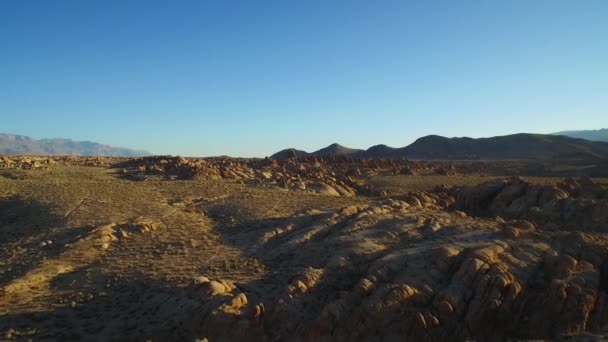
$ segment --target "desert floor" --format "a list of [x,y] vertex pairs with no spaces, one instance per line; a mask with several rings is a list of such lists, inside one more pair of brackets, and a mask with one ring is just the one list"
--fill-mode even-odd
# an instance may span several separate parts
[[[601,312],[608,286],[605,253],[608,239],[600,228],[571,229],[544,219],[514,220],[496,215],[477,215],[473,206],[457,208],[459,195],[435,190],[437,186],[470,187],[501,177],[473,175],[375,175],[367,181],[376,188],[389,190],[386,196],[336,196],[249,184],[229,179],[184,180],[155,178],[135,182],[121,177],[117,168],[68,165],[57,165],[41,170],[0,169],[0,340],[154,340],[288,340],[397,340],[406,337],[419,340],[437,340],[469,338],[553,338],[592,333],[601,337],[608,312]],[[527,187],[548,187],[561,181],[558,177],[522,177]],[[605,201],[605,179],[597,179],[595,184],[604,191],[594,201]],[[608,214],[595,208],[599,226]]]

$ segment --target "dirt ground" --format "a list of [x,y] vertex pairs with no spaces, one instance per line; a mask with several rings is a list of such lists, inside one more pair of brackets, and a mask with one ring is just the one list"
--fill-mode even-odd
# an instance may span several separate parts
[[[539,233],[537,223],[527,239],[512,242],[503,219],[476,216],[452,209],[455,195],[429,193],[439,185],[476,186],[495,177],[463,175],[375,176],[368,183],[391,192],[386,196],[335,196],[259,186],[228,179],[183,180],[149,179],[141,182],[121,178],[116,168],[67,165],[56,165],[42,170],[0,169],[0,340],[132,340],[136,341],[195,340],[240,340],[247,337],[262,340],[395,340],[409,337],[416,340],[504,337],[517,338],[546,338],[604,332],[604,315],[594,313],[601,296],[596,293],[594,307],[583,312],[584,322],[566,316],[561,309],[541,317],[528,317],[528,326],[515,326],[495,335],[477,326],[488,313],[473,308],[490,304],[476,304],[476,294],[460,294],[466,287],[481,286],[478,278],[467,273],[471,267],[504,280],[500,303],[506,303],[510,291],[525,287],[529,294],[553,276],[544,258],[552,252],[558,257],[565,253],[572,231]],[[597,261],[597,286],[589,277],[578,289],[603,289],[602,260]],[[588,233],[580,241],[604,248],[605,232]],[[563,317],[563,329],[554,327],[532,328],[534,322]],[[541,312],[529,297],[514,311],[530,313]],[[555,184],[558,178],[523,178],[531,184]],[[493,316],[486,322],[508,321],[520,317],[514,314],[512,318]],[[520,223],[514,234],[527,235],[527,223]],[[570,273],[591,272],[571,266]],[[584,257],[579,253],[575,258],[580,266]],[[567,304],[579,309],[578,302]]]
[[[120,339],[125,336],[150,339],[155,336],[150,329],[188,315],[187,311],[176,315],[175,309],[159,314],[157,307],[176,295],[196,277],[202,275],[231,280],[241,285],[268,277],[269,272],[278,272],[257,259],[247,255],[237,247],[242,237],[238,228],[262,220],[286,218],[302,210],[313,208],[334,208],[361,202],[361,199],[299,194],[277,189],[257,188],[225,181],[161,181],[133,182],[116,178],[114,169],[76,166],[59,166],[45,171],[12,170],[0,178],[1,243],[0,248],[0,284],[5,290],[0,299],[0,327],[4,337],[27,336],[38,338],[78,340],[90,336]],[[146,232],[134,232],[109,243],[109,247],[102,249],[94,230],[103,225],[128,223],[141,217],[154,224],[156,229]],[[8,294],[6,288],[16,289]]]

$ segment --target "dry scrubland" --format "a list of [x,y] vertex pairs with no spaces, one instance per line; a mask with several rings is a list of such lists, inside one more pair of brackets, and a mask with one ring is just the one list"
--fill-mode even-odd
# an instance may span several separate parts
[[429,341],[475,339],[552,339],[573,336],[595,338],[608,334],[608,192],[606,179],[539,177],[507,178],[523,168],[521,161],[495,174],[496,163],[449,163],[378,160],[364,161],[332,157],[279,160],[197,159],[158,157],[144,159],[0,157],[0,340],[211,340],[414,340]]

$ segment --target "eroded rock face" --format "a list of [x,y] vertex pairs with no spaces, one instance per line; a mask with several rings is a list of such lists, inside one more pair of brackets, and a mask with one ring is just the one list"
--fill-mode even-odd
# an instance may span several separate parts
[[[412,193],[402,198],[322,212],[305,212],[279,225],[273,224],[260,230],[258,240],[246,246],[252,255],[274,262],[281,273],[272,275],[272,282],[278,285],[278,290],[264,294],[239,290],[227,296],[215,306],[206,322],[210,338],[229,339],[245,337],[273,340],[291,339],[308,341],[329,339],[342,341],[396,339],[407,338],[420,341],[463,340],[546,339],[602,330],[608,323],[606,272],[608,237],[602,233],[544,229],[543,225],[527,219],[498,220],[474,217],[453,209],[454,205],[468,212],[475,210],[505,210],[505,206],[493,203],[512,203],[535,188],[516,179],[484,185],[477,189],[457,189],[432,193]],[[569,180],[556,187],[549,202],[567,191],[568,197],[603,199],[606,193],[585,180]],[[227,330],[217,332],[219,316]],[[491,199],[487,202],[476,202],[476,198]],[[493,192],[495,196],[486,196],[486,192]]]
[[161,223],[146,219],[142,217],[138,217],[128,222],[124,222],[119,224],[115,223],[100,226],[92,230],[91,234],[85,239],[94,241],[96,246],[104,250],[109,248],[112,242],[118,241],[121,239],[129,238],[133,234],[142,234],[157,230]]
[[473,215],[480,216],[498,216],[512,218],[527,218],[546,226],[552,226],[570,230],[593,231],[608,232],[608,192],[602,186],[587,178],[573,179],[568,179],[553,186],[534,185],[519,178],[514,178],[506,180],[498,180],[486,183],[479,186],[452,190],[456,198],[455,209],[468,212]]

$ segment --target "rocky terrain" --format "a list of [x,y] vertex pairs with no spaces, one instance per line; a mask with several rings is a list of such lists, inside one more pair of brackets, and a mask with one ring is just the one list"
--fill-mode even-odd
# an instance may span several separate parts
[[5,156],[0,158],[0,340],[196,340],[221,341],[244,340],[356,341],[405,339],[422,341],[590,338],[608,338],[608,179],[560,176],[573,170],[529,162],[441,162],[350,158],[346,156],[286,156],[280,159],[185,158],[165,156],[138,158],[25,157]]
[[360,160],[341,156],[322,156],[318,157],[308,156],[298,158],[293,156],[281,159],[252,159],[210,158],[201,159],[166,156],[157,156],[129,160],[115,165],[122,177],[132,180],[146,180],[156,176],[165,179],[189,179],[208,180],[229,179],[255,186],[272,186],[288,190],[310,192],[334,196],[377,195],[388,195],[386,191],[374,188],[365,180],[378,175],[455,175],[465,173],[483,173],[486,167],[479,163],[470,163],[457,166],[451,163],[444,163],[387,159]]

